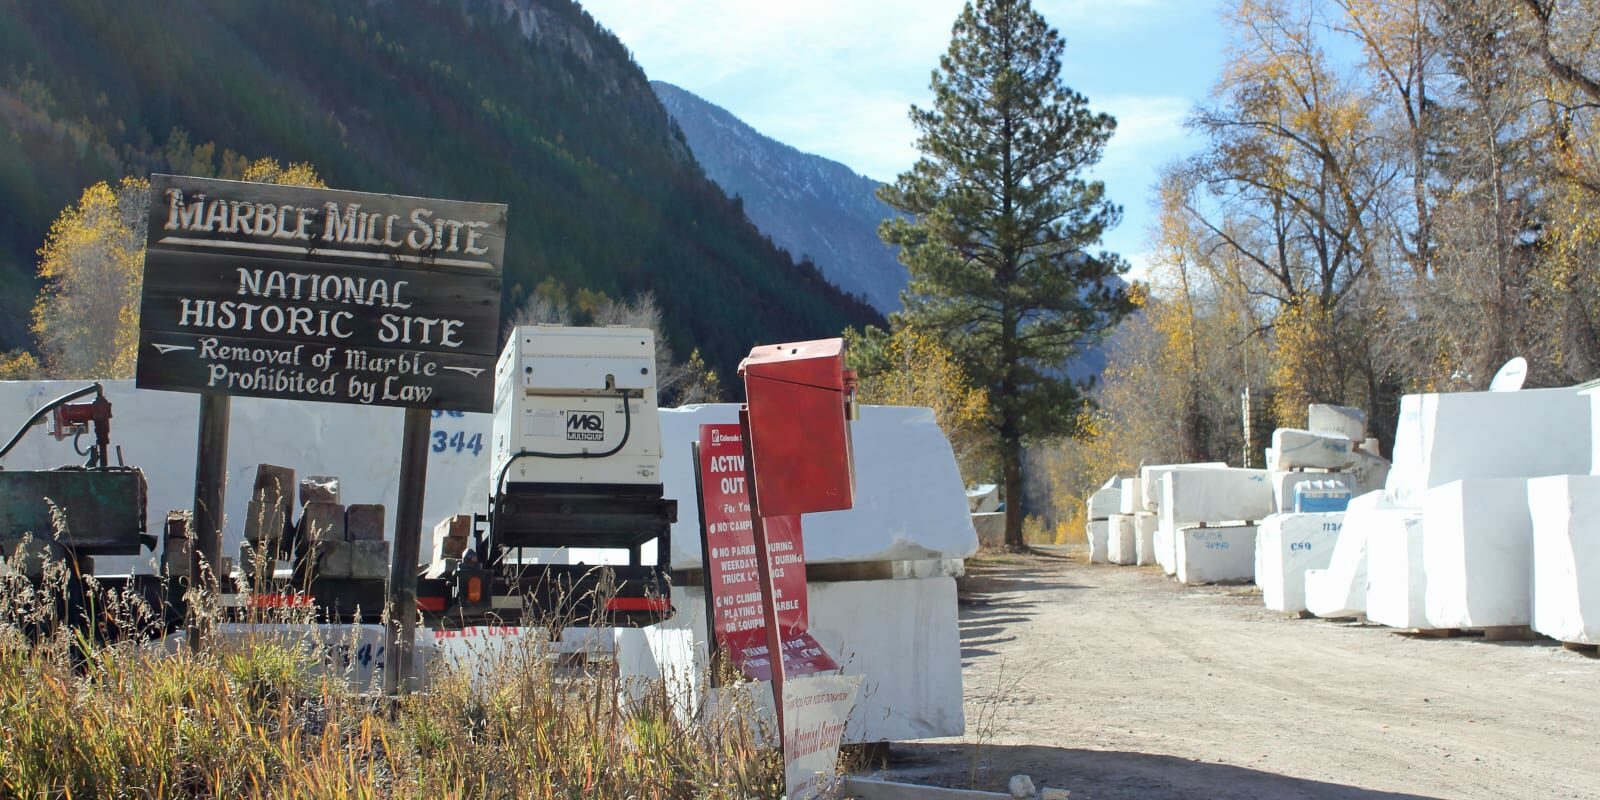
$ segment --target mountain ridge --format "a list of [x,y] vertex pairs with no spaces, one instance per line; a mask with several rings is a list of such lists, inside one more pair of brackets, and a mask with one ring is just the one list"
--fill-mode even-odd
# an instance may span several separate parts
[[732,113],[680,87],[660,80],[650,84],[665,109],[684,134],[689,147],[708,175],[729,195],[741,199],[746,215],[777,244],[798,258],[811,260],[824,276],[844,291],[861,297],[882,313],[900,309],[899,294],[909,278],[905,267],[898,262],[895,249],[877,238],[877,224],[896,213],[875,196],[881,182],[859,174],[846,165],[799,149],[759,132]]

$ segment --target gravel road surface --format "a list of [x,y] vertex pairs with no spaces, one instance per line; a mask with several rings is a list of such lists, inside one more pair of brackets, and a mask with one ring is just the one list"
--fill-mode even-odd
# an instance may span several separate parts
[[893,744],[884,778],[1004,792],[1009,776],[1025,772],[1040,786],[1067,788],[1073,800],[1196,798],[1600,798],[1600,659],[1564,649],[1552,641],[1487,642],[1480,638],[1424,638],[1365,623],[1294,619],[1265,609],[1254,586],[1183,588],[1152,567],[1087,565],[1081,551],[1069,548],[1032,555],[982,557],[969,561],[960,608],[968,734],[962,739]]

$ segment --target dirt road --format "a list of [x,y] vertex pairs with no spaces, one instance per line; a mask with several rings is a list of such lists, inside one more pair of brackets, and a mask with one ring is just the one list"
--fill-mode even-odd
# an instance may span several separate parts
[[1477,638],[1424,639],[1374,625],[1293,619],[1265,609],[1254,587],[1181,587],[1152,567],[1089,566],[1072,550],[1069,557],[1019,556],[970,561],[961,612],[968,735],[959,740],[899,744],[890,748],[888,778],[1003,791],[1010,774],[1027,773],[1040,785],[1070,789],[1073,800],[1132,798],[1600,798],[1600,659],[1561,649],[1554,642],[1486,642]]

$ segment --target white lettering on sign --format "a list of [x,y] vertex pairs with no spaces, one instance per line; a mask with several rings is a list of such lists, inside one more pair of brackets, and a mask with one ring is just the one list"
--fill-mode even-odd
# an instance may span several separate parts
[[[481,242],[484,230],[492,227],[489,221],[451,219],[437,216],[431,208],[417,207],[407,215],[364,212],[359,203],[326,202],[321,209],[210,197],[203,193],[187,195],[179,187],[166,190],[168,210],[162,229],[172,231],[218,233],[294,241],[314,240],[349,245],[361,245],[413,250],[422,253],[459,253],[479,256],[489,251]],[[320,214],[322,224],[321,231],[312,232]]]

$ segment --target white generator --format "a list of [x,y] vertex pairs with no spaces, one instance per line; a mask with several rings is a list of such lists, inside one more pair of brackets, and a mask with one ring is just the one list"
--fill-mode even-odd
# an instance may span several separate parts
[[[660,472],[661,449],[652,331],[635,328],[524,326],[515,329],[497,364],[491,452],[491,496],[486,539],[473,524],[473,543],[456,559],[447,560],[437,589],[446,596],[437,620],[442,624],[504,624],[506,620],[588,620],[597,625],[643,626],[670,618],[670,529],[677,512],[677,501],[665,498]],[[525,553],[565,549],[626,550],[628,563],[603,566],[530,562]],[[644,564],[646,548],[654,549],[654,564]]]
[[525,326],[516,328],[496,366],[491,473],[498,489],[502,483],[587,484],[659,484],[661,450],[657,408],[653,334],[649,329],[581,327]]

